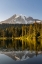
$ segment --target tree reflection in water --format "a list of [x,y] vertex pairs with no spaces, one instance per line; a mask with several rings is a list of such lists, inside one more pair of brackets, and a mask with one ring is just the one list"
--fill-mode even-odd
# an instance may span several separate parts
[[29,40],[12,40],[8,39],[6,40],[0,40],[0,50],[6,49],[9,50],[7,49],[12,50],[16,50],[14,51],[18,50],[17,51],[21,50],[19,51],[28,50],[29,52],[29,49],[32,53],[32,51],[39,52],[37,51],[42,51],[42,39],[36,39],[38,40],[35,39],[27,41]]

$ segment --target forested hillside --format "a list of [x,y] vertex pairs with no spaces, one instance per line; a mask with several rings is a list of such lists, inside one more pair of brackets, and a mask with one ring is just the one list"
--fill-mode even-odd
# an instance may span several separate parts
[[3,37],[14,37],[12,38],[19,37],[23,37],[21,36],[32,38],[42,38],[42,24],[40,23],[36,23],[36,22],[33,24],[0,24],[0,38]]

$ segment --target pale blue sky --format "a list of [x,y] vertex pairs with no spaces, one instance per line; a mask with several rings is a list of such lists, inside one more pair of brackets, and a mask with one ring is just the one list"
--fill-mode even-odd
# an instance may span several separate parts
[[22,14],[28,16],[32,16],[34,18],[41,19],[42,21],[42,0],[0,0],[0,21],[3,20],[4,20],[10,17],[15,14]]

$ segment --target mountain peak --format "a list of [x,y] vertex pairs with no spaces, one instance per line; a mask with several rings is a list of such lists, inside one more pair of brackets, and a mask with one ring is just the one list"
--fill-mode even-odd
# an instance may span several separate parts
[[28,19],[33,19],[33,18],[29,16]]
[[41,23],[41,21],[37,19],[33,19],[33,18],[29,16],[30,17],[27,17],[21,14],[20,15],[16,14],[13,15],[13,16],[8,19],[4,21],[0,22],[1,25],[3,23],[8,24],[6,23],[11,24],[30,24],[35,22],[35,20],[39,23],[40,21]]

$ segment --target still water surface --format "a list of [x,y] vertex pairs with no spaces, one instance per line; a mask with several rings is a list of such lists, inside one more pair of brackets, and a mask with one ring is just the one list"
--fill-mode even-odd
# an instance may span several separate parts
[[42,39],[37,40],[35,39],[33,40],[28,40],[30,41],[24,40],[0,40],[0,64],[42,64]]

